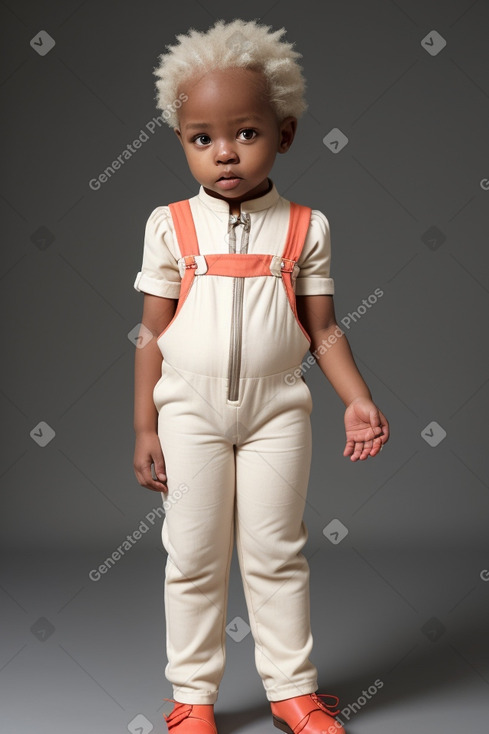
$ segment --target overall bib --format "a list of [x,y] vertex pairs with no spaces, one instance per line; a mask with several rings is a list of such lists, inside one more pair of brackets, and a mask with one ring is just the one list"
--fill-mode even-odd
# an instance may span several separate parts
[[[165,603],[167,656],[166,677],[173,684],[173,698],[181,703],[210,704],[216,702],[225,664],[228,582],[234,540],[236,545],[255,654],[255,663],[270,702],[317,691],[317,670],[309,659],[313,641],[310,627],[309,566],[301,551],[308,537],[303,518],[312,451],[310,415],[312,408],[311,394],[304,380],[294,375],[310,345],[310,338],[298,320],[294,289],[299,260],[310,221],[311,209],[291,202],[288,230],[281,256],[246,252],[246,244],[236,253],[234,229],[230,228],[229,253],[201,254],[188,199],[168,205],[181,255],[178,262],[182,278],[179,301],[174,317],[156,340],[163,357],[161,376],[152,393],[158,413],[158,433],[166,465],[169,494],[161,494],[166,508],[161,540],[168,554],[165,573]],[[244,609],[227,629],[236,644],[249,632]],[[250,222],[245,219],[243,237]]]

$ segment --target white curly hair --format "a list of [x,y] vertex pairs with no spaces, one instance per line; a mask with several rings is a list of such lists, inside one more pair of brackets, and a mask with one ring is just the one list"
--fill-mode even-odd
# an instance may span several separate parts
[[191,27],[187,34],[176,35],[179,45],[167,45],[168,53],[162,53],[158,58],[159,65],[153,69],[153,74],[159,78],[156,84],[156,108],[162,110],[162,117],[171,129],[178,127],[178,109],[182,104],[182,94],[178,97],[180,84],[197,74],[203,74],[212,70],[238,67],[262,70],[266,79],[270,102],[280,121],[288,116],[300,117],[308,107],[304,97],[306,85],[298,60],[303,55],[293,49],[293,44],[280,40],[286,31],[282,28],[273,32],[270,26],[261,25],[254,21],[235,19],[229,23],[219,20],[205,32],[200,32]]

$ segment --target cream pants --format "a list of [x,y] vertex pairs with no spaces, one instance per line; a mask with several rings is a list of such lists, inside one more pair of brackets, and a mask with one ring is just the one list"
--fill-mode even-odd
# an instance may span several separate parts
[[182,703],[209,704],[215,703],[226,660],[226,620],[229,571],[235,539],[249,620],[255,646],[255,664],[270,702],[317,691],[317,670],[308,658],[313,645],[310,623],[309,566],[301,551],[308,537],[303,518],[312,451],[310,416],[313,401],[308,387],[301,378],[288,385],[285,378],[292,370],[257,378],[240,378],[239,401],[230,402],[226,400],[227,379],[202,375],[172,367],[165,359],[154,394],[159,411],[158,432],[166,464],[169,493],[161,493],[166,509],[161,538],[167,553],[165,584],[166,641],[168,662],[164,673],[173,686],[173,698]]

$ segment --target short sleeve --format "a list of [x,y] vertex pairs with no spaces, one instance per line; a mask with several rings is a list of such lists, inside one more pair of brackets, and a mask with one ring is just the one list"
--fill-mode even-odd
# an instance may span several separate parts
[[158,296],[179,299],[181,278],[178,266],[179,252],[175,250],[171,217],[168,206],[160,206],[152,211],[146,223],[145,229],[142,262],[141,269],[137,274],[133,287],[138,291]]
[[334,280],[330,276],[331,254],[330,228],[328,220],[323,213],[317,210],[312,210],[310,224],[301,255],[297,263],[300,269],[296,279],[295,290],[296,295],[334,295]]

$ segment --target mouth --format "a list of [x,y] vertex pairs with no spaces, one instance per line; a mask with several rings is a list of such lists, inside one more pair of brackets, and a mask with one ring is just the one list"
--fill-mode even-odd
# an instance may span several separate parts
[[235,189],[239,187],[242,179],[238,176],[232,173],[227,172],[217,180],[215,185],[220,189],[226,191],[230,191]]

